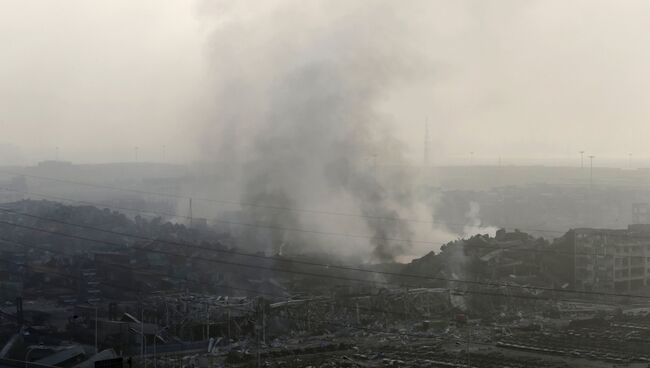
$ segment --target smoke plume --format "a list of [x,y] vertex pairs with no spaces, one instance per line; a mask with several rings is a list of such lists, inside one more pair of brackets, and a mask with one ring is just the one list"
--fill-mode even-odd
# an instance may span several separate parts
[[[417,82],[421,57],[409,42],[403,7],[393,1],[360,2],[356,4],[328,1],[290,1],[265,5],[251,13],[238,10],[236,2],[228,5],[216,26],[209,47],[214,76],[214,109],[204,131],[206,152],[233,167],[242,168],[229,173],[241,180],[238,196],[242,202],[260,204],[265,206],[243,207],[240,216],[248,222],[268,224],[266,229],[247,229],[247,246],[274,252],[299,252],[306,249],[346,248],[335,244],[351,242],[346,238],[317,238],[282,229],[313,228],[340,233],[360,230],[349,223],[361,221],[374,259],[378,261],[392,260],[410,250],[415,231],[404,218],[417,212],[417,202],[413,190],[416,178],[407,168],[382,170],[382,166],[406,167],[399,143],[392,136],[389,123],[391,118],[376,107],[396,85]],[[320,209],[330,212],[358,214],[358,218],[314,216],[281,208]],[[346,250],[363,254],[364,249]],[[357,240],[353,247],[365,248]],[[413,2],[410,11],[418,10]]]
[[494,237],[498,228],[496,227],[483,224],[480,217],[480,204],[472,200],[469,204],[469,210],[465,214],[466,220],[466,224],[463,229],[463,237],[466,238],[470,237],[476,234],[487,234]]

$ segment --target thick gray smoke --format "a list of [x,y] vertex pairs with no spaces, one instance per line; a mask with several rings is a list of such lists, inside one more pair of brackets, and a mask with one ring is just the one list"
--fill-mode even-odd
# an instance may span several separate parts
[[297,252],[314,246],[320,249],[341,248],[338,244],[351,242],[340,238],[315,238],[280,228],[312,228],[340,233],[349,228],[347,222],[362,220],[375,261],[392,260],[409,250],[415,232],[403,218],[417,211],[413,190],[415,177],[405,169],[398,175],[387,174],[380,167],[388,163],[396,167],[404,163],[398,144],[391,136],[387,116],[379,112],[377,105],[394,86],[415,81],[414,65],[420,62],[419,56],[409,44],[404,29],[407,25],[400,16],[403,6],[393,1],[362,2],[355,5],[331,1],[281,2],[254,12],[240,13],[233,4],[216,27],[210,47],[215,76],[216,104],[205,136],[209,154],[217,156],[230,167],[241,167],[242,171],[233,170],[230,174],[241,177],[240,201],[273,207],[313,209],[360,214],[359,218],[315,217],[302,213],[258,207],[243,207],[241,216],[248,222],[268,224],[268,229],[247,230],[249,246],[277,252]]

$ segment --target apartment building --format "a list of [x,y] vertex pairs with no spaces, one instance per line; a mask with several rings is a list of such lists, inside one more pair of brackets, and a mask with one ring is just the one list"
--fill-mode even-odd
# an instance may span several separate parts
[[627,229],[600,229],[582,228],[573,230],[574,276],[574,283],[577,289],[586,290],[593,290],[628,291],[650,286],[650,225],[629,225]]

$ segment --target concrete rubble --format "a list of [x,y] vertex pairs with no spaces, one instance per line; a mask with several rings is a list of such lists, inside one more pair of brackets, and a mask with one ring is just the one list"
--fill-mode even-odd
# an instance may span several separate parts
[[[626,300],[624,310],[621,298],[561,293],[575,286],[569,276],[573,265],[562,256],[539,250],[561,250],[570,245],[569,235],[550,241],[518,231],[499,230],[495,236],[479,235],[444,245],[439,253],[432,252],[407,264],[366,266],[382,273],[384,283],[369,283],[374,275],[349,270],[321,269],[319,278],[307,263],[293,264],[281,255],[266,256],[260,261],[285,273],[251,268],[244,272],[234,264],[249,261],[219,235],[206,230],[133,219],[99,209],[23,201],[9,207],[40,213],[62,213],[64,218],[87,218],[89,225],[142,234],[161,231],[161,237],[153,241],[134,240],[114,234],[106,235],[105,243],[89,245],[80,240],[71,247],[56,237],[1,228],[15,243],[3,244],[0,248],[8,261],[0,265],[2,284],[0,315],[0,359],[26,361],[42,365],[85,368],[120,361],[123,366],[176,367],[563,367],[595,366],[648,367],[650,356],[645,346],[650,336],[650,302]],[[181,249],[165,239],[200,245]],[[345,282],[343,278],[355,278],[359,282]],[[38,250],[20,245],[37,244]],[[464,259],[462,268],[454,259]],[[304,258],[315,263],[319,258]],[[224,264],[205,261],[217,259]]]

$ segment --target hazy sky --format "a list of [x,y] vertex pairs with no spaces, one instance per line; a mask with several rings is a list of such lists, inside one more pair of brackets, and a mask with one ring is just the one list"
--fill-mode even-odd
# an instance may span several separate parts
[[53,1],[41,0],[1,0],[0,5],[0,98],[1,143],[17,145],[32,159],[54,158],[56,145],[60,147],[61,158],[77,161],[130,161],[134,159],[134,146],[140,146],[141,160],[161,159],[163,145],[168,145],[169,156],[182,153],[185,158],[192,153],[187,129],[190,128],[193,105],[199,92],[203,73],[202,45],[206,36],[197,17],[197,7],[190,1],[145,1],[119,0],[97,1],[73,0]]
[[[391,86],[375,107],[391,117],[394,135],[403,141],[407,156],[421,163],[425,116],[431,121],[432,162],[464,162],[472,150],[479,161],[494,163],[499,155],[512,162],[522,158],[574,158],[581,149],[602,157],[649,157],[650,109],[646,95],[650,87],[650,2],[581,0],[421,1],[404,1],[400,38],[418,53],[409,82]],[[243,32],[270,13],[276,18],[267,27],[295,24],[295,37],[333,32],[346,23],[344,0],[289,2],[292,12],[274,12],[279,2],[271,1],[109,0],[105,1],[0,0],[0,162],[29,162],[54,157],[55,147],[60,147],[61,158],[81,162],[133,161],[135,146],[139,146],[140,160],[153,161],[162,159],[162,145],[167,146],[167,157],[176,160],[210,159],[203,131],[206,119],[220,119],[210,113],[213,83],[224,70],[213,67],[218,56],[231,52],[250,40],[231,33],[232,45],[215,50],[211,40],[229,23],[236,22]],[[305,31],[305,24],[294,20],[306,16],[313,17],[319,11],[327,22],[319,32]],[[251,72],[265,61],[262,49],[259,60],[241,60]],[[358,3],[372,15],[376,2],[365,0]],[[266,40],[269,51],[286,40]],[[369,22],[382,22],[381,11],[367,18]],[[306,39],[314,53],[320,38]],[[385,58],[406,56],[386,54]],[[280,8],[287,9],[286,0]]]

